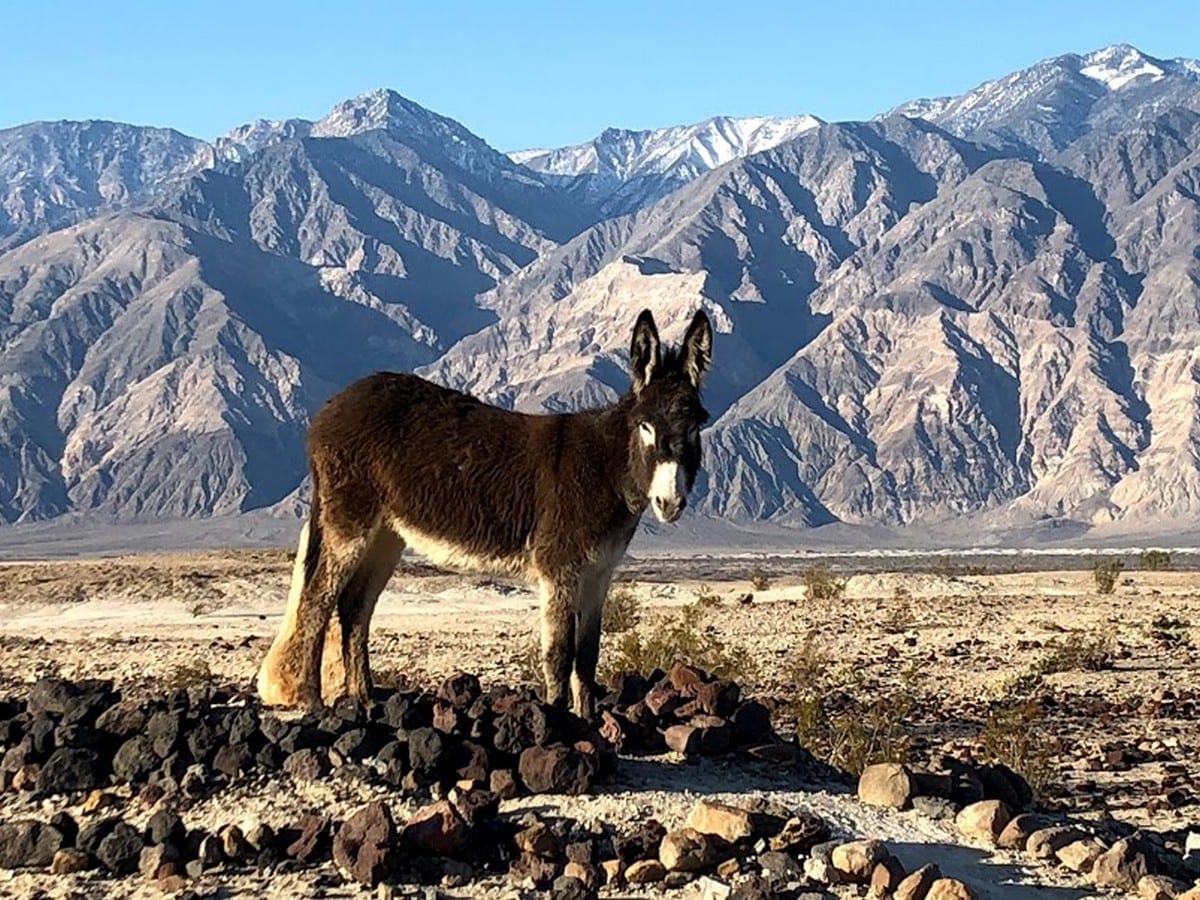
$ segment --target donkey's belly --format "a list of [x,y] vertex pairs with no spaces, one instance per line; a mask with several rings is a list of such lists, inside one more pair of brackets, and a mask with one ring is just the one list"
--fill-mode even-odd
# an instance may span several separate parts
[[389,523],[392,530],[404,541],[408,548],[419,554],[435,565],[452,569],[515,576],[529,575],[530,558],[528,553],[504,554],[491,552],[486,548],[434,536],[401,521],[393,520]]

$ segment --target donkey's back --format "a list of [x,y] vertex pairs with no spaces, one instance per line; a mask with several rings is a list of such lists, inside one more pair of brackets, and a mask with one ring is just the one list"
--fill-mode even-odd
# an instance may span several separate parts
[[308,453],[322,522],[349,538],[368,525],[388,528],[434,562],[508,569],[520,564],[536,522],[537,465],[549,422],[543,418],[503,410],[409,374],[378,373],[358,381],[330,400],[315,416],[309,432]]

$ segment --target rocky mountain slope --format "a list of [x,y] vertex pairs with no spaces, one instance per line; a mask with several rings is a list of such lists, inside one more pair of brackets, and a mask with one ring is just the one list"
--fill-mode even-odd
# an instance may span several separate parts
[[404,367],[518,409],[565,410],[604,401],[626,389],[625,347],[636,310],[649,305],[670,336],[703,304],[717,329],[701,513],[730,519],[796,524],[931,524],[965,516],[999,529],[1039,520],[1169,526],[1200,509],[1200,65],[1118,47],[1046,61],[958,97],[915,102],[869,123],[721,120],[645,134],[608,132],[585,146],[505,157],[458,125],[386,91],[347,101],[320,122],[260,122],[153,163],[168,175],[126,174],[127,192],[70,201],[58,220],[25,218],[0,267],[0,518],[12,521],[99,510],[125,516],[210,514],[259,509],[290,500],[302,480],[301,439],[308,417],[325,396],[361,371]]

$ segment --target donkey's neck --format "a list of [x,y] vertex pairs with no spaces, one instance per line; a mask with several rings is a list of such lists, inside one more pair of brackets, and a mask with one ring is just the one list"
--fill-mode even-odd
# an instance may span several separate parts
[[647,506],[647,499],[638,488],[630,463],[630,446],[634,425],[632,419],[633,400],[632,395],[626,394],[617,403],[592,413],[592,420],[598,436],[605,446],[605,472],[606,478],[614,491],[626,505],[633,516],[640,516]]

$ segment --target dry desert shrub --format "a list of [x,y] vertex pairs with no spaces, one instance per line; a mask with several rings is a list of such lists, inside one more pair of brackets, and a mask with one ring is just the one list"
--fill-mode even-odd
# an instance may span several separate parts
[[1076,671],[1093,672],[1112,668],[1114,660],[1114,643],[1112,638],[1107,635],[1072,632],[1065,638],[1049,643],[1045,655],[1034,663],[1032,669],[1036,674],[1045,675]]
[[1172,565],[1172,557],[1169,552],[1158,550],[1147,550],[1141,554],[1139,561],[1141,569],[1149,571],[1158,571],[1171,569]]
[[856,775],[873,762],[906,762],[911,752],[913,729],[910,719],[917,706],[918,673],[915,668],[905,669],[896,685],[885,685],[867,678],[861,669],[850,666],[835,670],[815,642],[816,635],[810,632],[797,651],[790,670],[790,678],[796,687],[796,697],[787,710],[795,720],[798,742],[821,760]]
[[176,664],[164,680],[165,686],[171,690],[186,689],[210,684],[215,680],[215,676],[206,660],[198,659]]
[[658,669],[668,671],[677,661],[694,665],[719,678],[741,682],[752,678],[756,668],[748,649],[723,641],[713,627],[704,623],[706,609],[694,604],[645,620],[638,628],[622,633],[601,650],[601,679],[605,680],[616,674],[630,672],[648,675]]
[[636,592],[636,582],[623,582],[611,585],[603,609],[601,628],[602,634],[619,634],[635,628],[641,620],[642,615],[641,602]]
[[756,567],[752,572],[750,576],[750,581],[753,588],[757,591],[764,591],[770,588],[771,581],[767,573],[762,567]]
[[1114,592],[1117,580],[1125,564],[1119,560],[1107,560],[1096,563],[1093,570],[1093,577],[1099,594],[1110,594]]
[[818,564],[808,568],[803,572],[802,577],[808,599],[820,601],[833,600],[840,598],[844,593],[847,580],[836,577],[828,566],[824,564]]

